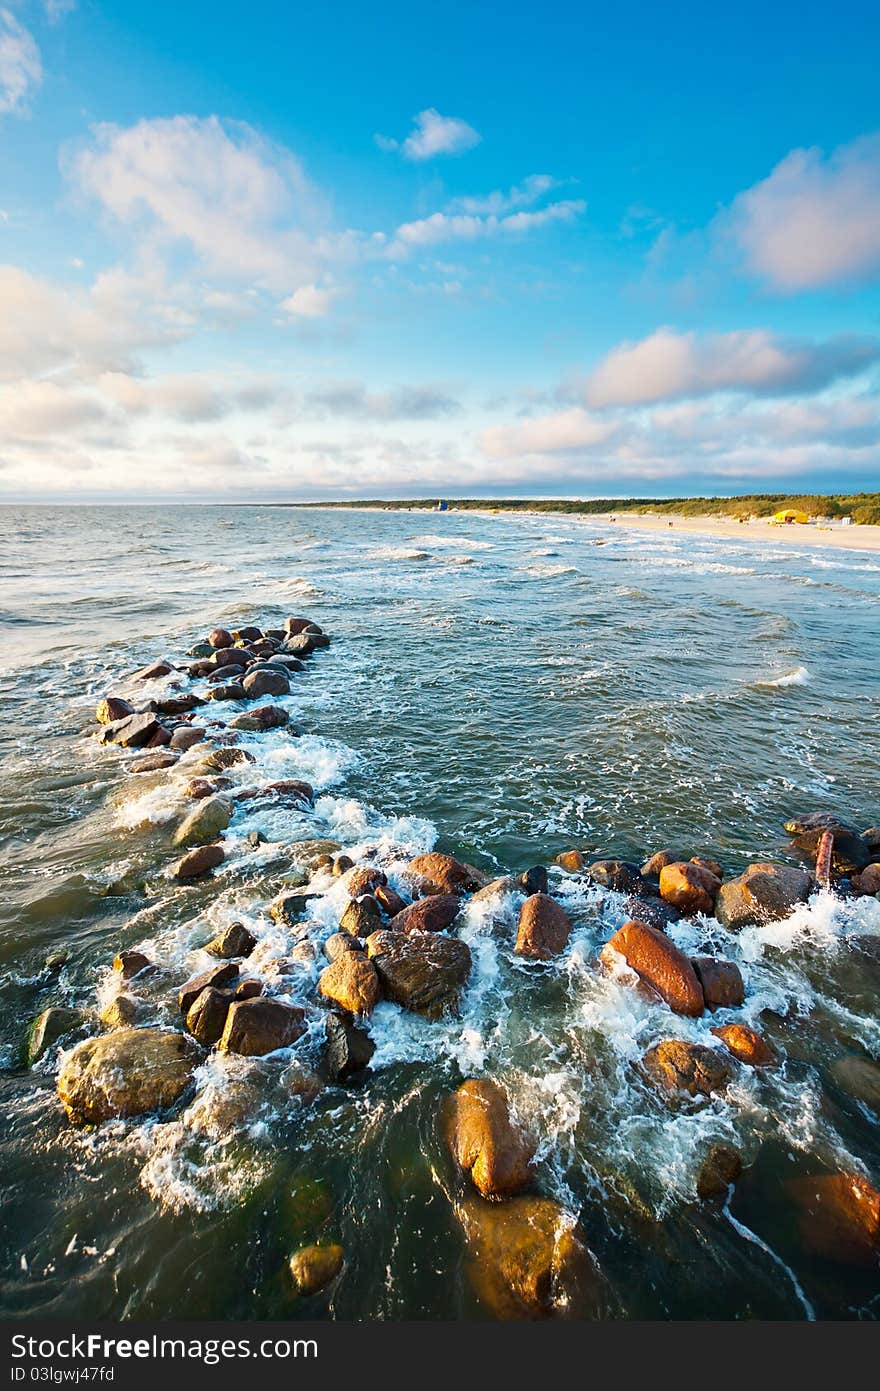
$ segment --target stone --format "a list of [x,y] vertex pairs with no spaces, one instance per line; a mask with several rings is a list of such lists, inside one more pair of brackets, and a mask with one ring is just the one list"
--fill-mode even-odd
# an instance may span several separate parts
[[705,1156],[698,1173],[696,1181],[697,1195],[703,1200],[727,1197],[731,1185],[735,1183],[741,1175],[743,1166],[741,1153],[733,1146],[720,1142],[711,1145]]
[[367,938],[366,949],[376,968],[384,996],[388,999],[431,1019],[437,1019],[458,1008],[461,992],[471,970],[471,953],[465,942],[439,934],[402,933],[385,929],[373,933]]
[[826,1260],[842,1264],[875,1268],[880,1258],[880,1192],[864,1177],[856,1173],[837,1174],[806,1177],[789,1181],[788,1190],[799,1211],[799,1226],[802,1240],[811,1251]]
[[600,958],[608,964],[613,964],[613,952],[623,956],[630,968],[665,1001],[673,1012],[691,1017],[699,1017],[704,1011],[703,991],[691,961],[666,935],[642,922],[631,920],[623,925],[608,941],[602,951]]
[[136,775],[159,770],[176,765],[178,757],[176,753],[157,751],[142,756],[134,760],[129,767],[128,772]]
[[373,962],[361,951],[344,951],[321,973],[317,988],[320,995],[351,1014],[368,1016],[380,999],[379,979]]
[[642,1065],[648,1077],[668,1093],[684,1092],[693,1097],[711,1095],[731,1081],[732,1071],[720,1050],[678,1039],[668,1039],[660,1042],[647,1050],[642,1059]]
[[859,873],[852,874],[850,883],[855,896],[880,896],[880,863],[870,863]]
[[308,869],[316,868],[320,861],[338,853],[341,848],[338,842],[328,839],[309,839],[291,843],[288,848],[288,852],[294,862]]
[[295,926],[300,923],[314,894],[294,890],[287,892],[283,892],[269,905],[268,912],[273,921],[286,926]]
[[375,1051],[375,1045],[366,1032],[348,1018],[344,1018],[335,1012],[329,1012],[326,1021],[326,1034],[327,1044],[324,1062],[328,1077],[334,1082],[346,1082],[362,1074],[368,1066]]
[[761,1036],[752,1028],[743,1024],[731,1023],[711,1029],[711,1033],[720,1039],[734,1056],[742,1062],[752,1066],[764,1066],[771,1065],[777,1061],[775,1053]]
[[284,653],[302,657],[310,655],[314,650],[314,641],[311,635],[301,632],[286,639],[282,649]]
[[310,1296],[322,1290],[338,1276],[344,1265],[344,1250],[339,1244],[305,1246],[290,1256],[289,1267],[295,1290],[301,1296]]
[[501,876],[491,881],[485,886],[473,894],[470,900],[470,904],[479,906],[486,905],[497,909],[508,896],[516,894],[523,895],[523,889],[521,883],[512,876]]
[[720,882],[724,880],[724,871],[720,863],[713,859],[700,856],[695,856],[690,858],[690,863],[705,870]]
[[[453,923],[461,911],[461,900],[456,894],[438,894],[425,897],[404,908],[392,918],[389,925],[392,930],[406,932],[414,931],[425,932],[443,931]],[[372,931],[378,923],[368,930]]]
[[224,1030],[220,1042],[220,1050],[250,1056],[262,1055],[288,1047],[305,1032],[304,1011],[300,1008],[288,1005],[278,1000],[262,997],[236,1001],[230,1005]]
[[[243,664],[233,664],[229,663],[212,669],[206,675],[206,679],[210,685],[218,687],[222,684],[239,683],[245,669]],[[208,699],[218,699],[216,695],[210,692],[206,695]]]
[[212,955],[222,959],[231,959],[249,956],[256,946],[256,937],[240,922],[233,922],[207,944],[205,950]]
[[104,725],[101,730],[100,743],[109,743],[126,748],[142,747],[148,744],[151,739],[164,728],[155,713],[147,711],[136,713]]
[[113,970],[119,973],[124,980],[131,980],[145,971],[153,969],[153,963],[145,954],[136,950],[123,950],[114,957],[112,964]]
[[[239,681],[217,683],[207,694],[207,699],[216,702],[234,702],[243,700],[245,696],[245,691],[243,686]],[[240,728],[244,726],[235,726]]]
[[172,871],[173,877],[179,881],[185,881],[200,877],[212,871],[223,863],[225,859],[224,849],[219,844],[208,844],[199,846],[191,850],[177,862]]
[[869,859],[873,860],[878,857],[876,852],[880,852],[880,827],[871,827],[864,830],[861,834],[861,838],[865,845],[868,851]]
[[548,874],[545,866],[539,865],[526,870],[519,878],[519,888],[528,896],[538,893],[546,893],[548,889]]
[[251,643],[258,642],[264,638],[264,634],[260,628],[254,625],[246,625],[235,631],[233,636],[236,641],[241,641]]
[[340,955],[351,952],[359,951],[363,949],[360,941],[349,933],[340,931],[330,935],[325,942],[323,948],[324,954],[330,962],[334,962]]
[[300,1061],[296,1059],[284,1072],[280,1079],[281,1083],[291,1096],[299,1097],[306,1104],[313,1102],[321,1093],[324,1089],[324,1083],[319,1075]]
[[405,900],[392,888],[386,884],[380,884],[375,889],[373,895],[381,908],[389,918],[393,918],[406,909],[407,905]]
[[664,931],[681,918],[680,912],[660,898],[651,898],[641,899],[636,896],[629,896],[624,901],[622,907],[625,914],[629,917],[643,922],[660,931]]
[[286,779],[270,782],[260,786],[238,789],[234,794],[237,801],[248,801],[264,798],[290,799],[305,805],[312,805],[314,798],[314,790],[309,783],[299,780]]
[[372,894],[376,888],[386,884],[388,878],[381,869],[375,867],[354,865],[343,876],[343,882],[350,897],[355,899],[368,894]]
[[199,771],[210,773],[226,771],[231,768],[244,763],[252,764],[256,761],[254,755],[245,749],[239,748],[232,745],[225,745],[211,750],[201,761],[199,765]]
[[365,896],[361,898],[350,900],[340,919],[340,928],[356,937],[365,938],[379,927],[381,922],[381,912],[375,899],[370,896]]
[[267,665],[272,668],[276,668],[289,672],[297,672],[305,670],[305,665],[303,661],[296,656],[283,654],[275,654],[267,660]]
[[290,684],[286,675],[280,670],[272,670],[264,669],[248,674],[242,682],[246,694],[249,699],[259,698],[267,696],[282,696],[290,694]]
[[234,646],[219,649],[213,654],[212,663],[214,669],[229,666],[245,667],[250,664],[252,660],[251,654],[243,648]]
[[166,747],[170,744],[171,732],[168,728],[160,724],[159,728],[151,736],[143,747],[150,749]]
[[692,964],[703,991],[704,999],[707,1007],[713,1010],[717,1008],[737,1008],[743,1004],[745,996],[744,982],[738,966],[733,962],[719,958],[701,956],[692,958]]
[[580,1304],[595,1280],[591,1260],[575,1218],[551,1199],[520,1194],[502,1203],[491,1203],[477,1197],[460,1204],[457,1210],[467,1242],[469,1276],[481,1302],[500,1320],[540,1319],[580,1312]]
[[660,872],[667,866],[681,861],[682,857],[671,850],[663,849],[652,854],[641,867],[640,872],[642,876],[659,880]]
[[216,778],[194,777],[185,784],[182,790],[185,797],[191,800],[201,800],[215,795],[233,786],[229,779],[220,777]]
[[33,1021],[28,1031],[25,1049],[26,1062],[30,1067],[37,1061],[56,1043],[67,1034],[79,1028],[86,1020],[82,1010],[64,1006],[52,1006],[43,1010]]
[[186,655],[195,658],[208,658],[213,657],[214,647],[209,641],[198,642],[188,649]]
[[232,647],[234,640],[231,633],[224,628],[219,627],[212,630],[208,636],[208,643],[212,649],[227,649]]
[[177,728],[172,733],[169,748],[184,752],[199,743],[205,738],[206,732],[205,728],[190,725]]
[[521,1191],[531,1181],[534,1146],[511,1116],[507,1093],[500,1084],[491,1079],[471,1079],[462,1084],[449,1100],[446,1110],[446,1137],[448,1146],[457,1165],[469,1174],[478,1191],[486,1198],[507,1198]]
[[517,935],[514,950],[517,955],[536,960],[548,960],[562,952],[568,943],[572,927],[571,920],[560,904],[544,893],[537,893],[526,898],[520,909]]
[[211,1047],[219,1041],[223,1033],[227,1017],[232,1001],[228,992],[210,987],[200,992],[186,1014],[186,1025],[191,1034],[205,1047]]
[[851,1055],[835,1061],[831,1067],[831,1073],[835,1081],[847,1094],[873,1111],[880,1117],[880,1064],[868,1058],[855,1055]]
[[348,855],[340,854],[333,858],[330,868],[334,877],[341,877],[355,867],[354,861]]
[[238,974],[238,967],[232,963],[224,963],[192,977],[182,986],[178,993],[178,1003],[181,1013],[187,1014],[200,993],[207,988],[221,989],[235,979]]
[[310,624],[311,620],[305,617],[293,616],[286,619],[284,625],[284,632],[288,637],[297,635],[303,632]]
[[588,866],[587,873],[591,881],[599,886],[621,893],[641,895],[651,887],[656,895],[656,888],[648,884],[635,864],[615,859],[598,860]]
[[232,818],[232,805],[227,799],[216,795],[202,800],[181,822],[174,834],[173,839],[174,846],[187,846],[200,845],[215,840],[229,825]]
[[733,931],[752,925],[758,925],[787,918],[798,904],[807,901],[812,887],[811,875],[802,869],[768,863],[753,864],[741,875],[722,884],[716,901],[715,916],[722,925]]
[[204,704],[204,699],[191,692],[186,692],[179,695],[167,697],[151,703],[152,707],[160,714],[170,717],[180,717],[188,714],[200,706]]
[[796,849],[814,862],[821,837],[825,831],[830,831],[833,837],[832,868],[843,875],[861,871],[869,861],[870,856],[867,844],[854,826],[844,822],[833,813],[820,812],[794,817],[786,821],[784,827]]
[[114,1029],[131,1027],[138,1023],[145,1017],[146,1009],[145,1004],[128,994],[118,994],[103,1009],[99,1016],[100,1022],[108,1028]]
[[122,698],[110,696],[99,701],[96,708],[95,717],[98,723],[105,725],[119,722],[135,713],[134,706]]
[[123,1028],[79,1044],[64,1057],[58,1079],[58,1093],[72,1124],[98,1124],[109,1119],[138,1116],[173,1105],[188,1087],[200,1057],[199,1050],[191,1039],[181,1033],[163,1030]]
[[561,868],[569,873],[577,873],[583,871],[586,864],[586,856],[579,850],[575,849],[571,849],[558,854],[555,859],[555,863]]
[[231,722],[231,726],[236,729],[254,732],[264,732],[274,728],[280,728],[289,724],[289,713],[280,707],[271,705],[264,705],[240,714]]
[[464,894],[480,888],[489,882],[489,876],[474,867],[445,854],[432,852],[416,856],[409,864],[408,868],[411,872],[424,877],[436,886],[435,892]]
[[166,660],[160,660],[133,673],[130,679],[135,680],[151,680],[159,678],[172,673],[175,668]]
[[236,1000],[252,999],[263,993],[263,985],[260,980],[253,978],[245,978],[237,984],[232,992],[233,998]]
[[699,913],[709,916],[713,913],[716,898],[721,881],[702,867],[692,863],[678,862],[662,867],[659,880],[660,893],[663,900],[688,916]]

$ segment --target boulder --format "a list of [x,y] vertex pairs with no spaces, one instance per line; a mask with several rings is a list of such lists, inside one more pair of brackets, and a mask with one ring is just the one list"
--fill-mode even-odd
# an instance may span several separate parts
[[472,866],[460,861],[449,855],[433,852],[416,856],[407,867],[412,873],[422,876],[436,886],[435,892],[447,894],[464,894],[480,888],[489,882],[489,876]]
[[381,920],[381,912],[375,899],[368,895],[357,899],[350,900],[340,919],[340,928],[358,938],[366,938],[380,926]]
[[234,794],[237,801],[246,801],[263,798],[289,799],[304,805],[312,805],[314,798],[314,790],[311,784],[301,780],[285,779],[270,782],[257,787],[240,789]]
[[325,942],[323,948],[324,954],[330,962],[334,961],[343,953],[359,951],[363,951],[362,943],[355,937],[349,933],[340,931],[330,935]]
[[186,692],[182,694],[168,697],[149,703],[160,714],[171,717],[180,717],[188,714],[205,703],[202,698],[191,692]]
[[648,1077],[667,1093],[683,1092],[693,1097],[712,1094],[723,1087],[731,1080],[732,1070],[719,1050],[678,1039],[668,1039],[660,1042],[647,1050],[642,1059],[642,1065]]
[[441,934],[403,933],[387,929],[371,933],[366,942],[367,951],[376,968],[384,996],[408,1009],[432,1019],[437,1019],[458,1008],[461,991],[470,973],[471,965],[471,952],[464,942]]
[[406,901],[392,888],[386,884],[380,884],[375,889],[373,895],[383,911],[391,918],[404,911],[407,906]]
[[226,960],[248,956],[255,949],[257,938],[240,922],[233,922],[207,944],[205,950],[214,956]]
[[221,989],[235,979],[238,974],[238,968],[234,963],[228,962],[211,968],[192,977],[182,986],[178,993],[178,1003],[181,1013],[187,1014],[200,993],[209,988]]
[[614,859],[604,859],[590,864],[587,870],[588,877],[595,884],[617,892],[640,895],[651,892],[656,893],[656,887],[643,877],[638,867],[632,863]]
[[263,632],[260,628],[254,625],[246,625],[234,631],[233,638],[237,641],[252,643],[258,645],[265,640]]
[[789,1181],[788,1190],[799,1211],[799,1227],[804,1246],[823,1259],[837,1263],[875,1268],[880,1260],[880,1192],[864,1177],[855,1173],[837,1174],[806,1177]]
[[220,777],[215,778],[195,777],[188,780],[182,790],[184,797],[190,800],[202,800],[232,787],[231,779]]
[[691,1017],[699,1017],[704,1011],[703,991],[691,961],[664,933],[642,922],[631,920],[616,932],[602,950],[601,959],[610,965],[613,960],[612,952],[623,956],[629,967],[669,1005],[673,1012]]
[[146,1015],[147,1009],[143,1002],[130,995],[122,993],[113,998],[101,1011],[99,1017],[101,1023],[110,1029],[129,1028],[141,1022]]
[[866,1057],[851,1055],[835,1061],[831,1068],[831,1073],[835,1081],[847,1094],[873,1111],[880,1117],[880,1064]]
[[803,869],[767,863],[753,864],[741,875],[722,884],[716,902],[715,915],[721,924],[731,930],[738,930],[749,925],[758,925],[787,918],[798,904],[807,901],[812,887],[812,877]]
[[433,932],[442,931],[451,925],[459,915],[462,906],[460,898],[454,894],[434,894],[418,900],[413,904],[406,906],[391,919],[390,926],[392,930],[406,932],[414,931],[423,932]]
[[167,660],[160,660],[133,673],[130,679],[135,680],[153,680],[168,675],[173,672],[174,668]]
[[[209,684],[217,687],[234,683],[241,684],[240,679],[244,673],[244,664],[227,664],[213,669],[207,673],[206,679]],[[223,698],[209,692],[206,698],[211,699]]]
[[521,874],[518,881],[520,889],[528,896],[538,893],[546,893],[548,889],[548,874],[545,866],[540,865],[532,867]]
[[203,659],[212,657],[215,649],[209,641],[198,642],[188,649],[186,655],[190,657]]
[[198,744],[205,738],[206,732],[205,728],[190,725],[180,727],[174,730],[171,736],[170,748],[183,752]]
[[711,1029],[711,1033],[720,1039],[734,1056],[741,1061],[751,1066],[764,1066],[771,1065],[777,1061],[775,1053],[761,1036],[752,1028],[743,1024],[731,1023]]
[[225,667],[239,667],[243,668],[251,663],[252,659],[251,654],[243,648],[234,646],[218,649],[214,654],[211,660],[214,669]]
[[58,1093],[72,1124],[97,1124],[112,1118],[137,1116],[173,1105],[187,1088],[201,1055],[193,1041],[181,1033],[155,1029],[134,1029],[124,1028],[81,1043],[64,1057],[58,1079]]
[[741,1174],[743,1166],[741,1153],[733,1146],[720,1142],[711,1145],[705,1156],[698,1173],[696,1181],[697,1194],[703,1200],[707,1200],[727,1197],[731,1185],[737,1181]]
[[81,1026],[85,1020],[85,1016],[81,1010],[64,1006],[51,1006],[41,1012],[33,1021],[28,1031],[25,1050],[27,1065],[31,1066],[37,1061],[60,1039]]
[[289,713],[280,707],[271,705],[264,705],[240,714],[231,722],[231,726],[236,729],[255,732],[264,732],[274,728],[280,728],[289,724]]
[[355,867],[354,861],[347,854],[340,854],[333,857],[330,868],[331,872],[334,877],[341,877]]
[[302,658],[309,656],[314,650],[315,645],[312,635],[303,632],[287,638],[282,647],[282,653]]
[[208,643],[212,649],[227,649],[232,647],[234,640],[230,631],[218,626],[208,634]]
[[537,893],[526,898],[520,909],[517,935],[514,950],[517,955],[536,960],[548,960],[557,955],[566,948],[572,928],[571,920],[558,902],[543,893]]
[[446,1140],[455,1162],[469,1174],[479,1192],[486,1198],[507,1198],[525,1188],[531,1180],[534,1146],[511,1117],[507,1094],[502,1086],[490,1079],[472,1079],[465,1082],[449,1100],[446,1110]]
[[223,1033],[227,1016],[232,1000],[228,992],[210,987],[200,992],[186,1014],[186,1024],[190,1033],[205,1047],[211,1047],[219,1041]]
[[713,913],[716,898],[721,881],[707,870],[693,863],[678,862],[662,867],[659,882],[661,898],[688,916],[698,913],[709,915]]
[[295,1290],[300,1296],[308,1296],[317,1293],[337,1277],[342,1269],[344,1262],[344,1250],[339,1244],[307,1245],[290,1256],[289,1267]]
[[261,996],[234,1002],[230,1006],[220,1044],[220,1050],[250,1056],[263,1055],[289,1046],[305,1032],[304,1011],[300,1008],[288,1005],[278,1000]]
[[153,963],[145,954],[136,950],[123,950],[114,957],[112,965],[114,971],[120,974],[124,980],[130,980],[149,969],[153,969]]
[[327,1043],[324,1061],[327,1076],[334,1082],[346,1082],[362,1074],[369,1065],[376,1047],[367,1033],[349,1018],[330,1011],[326,1020],[326,1037]]
[[248,674],[242,682],[246,694],[249,699],[259,698],[267,696],[282,696],[290,694],[290,682],[282,670],[276,670],[264,669]]
[[175,752],[156,751],[142,756],[134,760],[129,767],[128,771],[132,774],[141,774],[161,770],[176,764],[178,756]]
[[149,711],[133,714],[104,725],[101,730],[100,743],[109,743],[126,748],[143,747],[164,729],[157,715]]
[[243,763],[252,763],[256,761],[254,755],[247,750],[230,745],[224,745],[208,752],[198,766],[198,771],[207,773],[222,772]]
[[690,859],[690,863],[705,870],[720,882],[724,880],[724,871],[720,863],[713,859],[701,856],[695,856]]
[[353,866],[343,874],[343,882],[350,897],[356,899],[363,895],[372,894],[376,888],[386,884],[388,878],[383,871],[377,867],[363,866]]
[[294,862],[308,869],[316,869],[322,860],[326,860],[339,852],[341,848],[338,842],[328,839],[307,839],[291,843],[288,847],[288,852]]
[[117,697],[109,696],[99,701],[96,708],[95,717],[98,723],[105,725],[119,722],[135,713],[134,706],[124,699]]
[[851,878],[851,886],[855,896],[880,896],[880,863],[870,863],[859,873],[853,874]]
[[476,1197],[461,1204],[457,1210],[467,1242],[469,1277],[482,1304],[498,1319],[541,1319],[558,1315],[579,1316],[582,1299],[595,1280],[591,1261],[575,1218],[549,1198],[519,1195],[503,1203],[490,1203]]
[[675,908],[658,897],[641,899],[636,896],[629,896],[624,901],[622,908],[629,918],[635,919],[664,932],[670,925],[681,919],[681,913]]
[[784,828],[789,835],[795,848],[811,860],[815,861],[819,841],[826,830],[833,835],[832,868],[843,875],[861,871],[869,861],[870,856],[867,844],[856,828],[830,813],[819,812],[791,818],[785,822]]
[[720,958],[702,956],[692,958],[692,964],[702,988],[706,1006],[713,1010],[717,1008],[737,1008],[743,1004],[745,995],[743,978],[736,963]]
[[559,853],[555,858],[555,863],[561,868],[567,872],[572,873],[577,873],[583,870],[586,864],[586,857],[580,850],[572,849]]
[[198,805],[185,817],[174,833],[173,842],[175,846],[186,846],[201,845],[215,840],[229,825],[232,818],[232,803],[221,796],[212,796],[199,801]]
[[668,849],[663,849],[652,854],[641,867],[640,874],[645,877],[659,880],[662,869],[674,863],[680,862],[683,857]]
[[[229,682],[218,682],[207,694],[207,699],[216,702],[234,702],[243,700],[245,696],[244,686],[239,682],[233,681]],[[245,726],[236,726],[240,728]]]
[[311,620],[307,618],[299,616],[293,616],[286,619],[284,625],[284,632],[286,636],[291,637],[299,634],[309,627]]
[[223,848],[217,844],[209,844],[199,846],[191,850],[178,861],[174,867],[172,873],[174,878],[180,881],[187,881],[204,875],[216,868],[224,862],[225,856]]
[[373,962],[361,951],[343,951],[322,973],[318,982],[318,994],[352,1014],[365,1016],[370,1014],[380,998],[379,979]]
[[300,923],[314,894],[295,890],[283,892],[269,905],[268,911],[270,916],[275,922],[289,927],[293,927]]
[[872,860],[880,858],[876,852],[880,852],[880,827],[871,827],[866,829],[861,833],[861,837],[868,851],[869,857]]

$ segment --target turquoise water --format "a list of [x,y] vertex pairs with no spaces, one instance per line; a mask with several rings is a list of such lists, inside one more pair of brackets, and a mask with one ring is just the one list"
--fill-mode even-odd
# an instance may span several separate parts
[[[262,910],[284,882],[283,844],[328,835],[351,849],[380,845],[389,869],[435,844],[492,871],[520,871],[572,845],[635,860],[666,844],[720,859],[730,874],[756,858],[792,859],[780,823],[795,812],[830,808],[862,827],[880,823],[880,771],[876,760],[879,562],[872,554],[632,532],[568,517],[159,507],[0,510],[3,727],[0,826],[0,999],[2,1003],[2,1308],[11,1315],[426,1318],[489,1317],[467,1279],[455,1180],[436,1124],[439,1101],[464,1076],[486,1071],[505,1080],[520,1113],[540,1135],[538,1188],[579,1215],[605,1282],[596,1317],[876,1317],[876,1274],[817,1257],[798,1224],[787,1183],[799,1175],[844,1171],[880,1176],[877,1115],[841,1085],[841,1059],[880,1056],[880,902],[815,900],[784,925],[731,936],[713,922],[676,927],[676,941],[734,957],[747,979],[745,1018],[773,1040],[785,1062],[778,1070],[739,1076],[726,1095],[694,1113],[672,1114],[638,1082],[632,1064],[650,1043],[670,1034],[701,1039],[718,1020],[680,1021],[593,965],[599,946],[623,919],[621,900],[569,879],[555,882],[577,926],[569,952],[551,968],[526,969],[473,912],[461,926],[476,962],[460,1018],[433,1025],[383,1003],[370,1022],[378,1053],[363,1087],[327,1090],[310,1108],[282,1096],[269,1067],[257,1113],[230,1130],[220,1115],[234,1065],[212,1061],[200,1075],[197,1101],[168,1117],[74,1132],[54,1097],[55,1052],[27,1071],[19,1047],[30,1017],[52,1002],[92,1007],[108,996],[110,960],[120,947],[144,944],[166,973],[151,1006],[161,1020],[178,982],[207,961],[199,945],[236,917],[253,925],[266,963],[288,947]],[[304,738],[263,735],[247,779],[305,776],[319,793],[314,812],[240,809],[228,835],[228,861],[212,882],[182,889],[163,877],[183,804],[174,778],[125,778],[126,759],[92,740],[94,702],[149,659],[178,655],[216,625],[272,624],[305,612],[333,634],[333,646],[314,657],[287,702]],[[294,1305],[283,1279],[284,1258],[301,1234],[342,1240],[346,1272],[328,1294]],[[728,1211],[696,1203],[693,1179],[706,1144],[719,1139],[739,1143],[748,1163]],[[315,904],[316,928],[333,926],[339,906],[332,893]],[[303,971],[291,997],[315,1010],[314,975]],[[49,951],[70,953],[59,974],[43,968]],[[262,829],[270,844],[250,851],[248,830]]]

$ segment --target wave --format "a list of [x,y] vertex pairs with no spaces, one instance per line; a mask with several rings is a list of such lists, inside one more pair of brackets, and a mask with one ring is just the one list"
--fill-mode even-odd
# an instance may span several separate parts
[[810,682],[810,673],[807,667],[799,665],[796,669],[776,677],[755,681],[753,685],[760,688],[782,688],[806,685]]

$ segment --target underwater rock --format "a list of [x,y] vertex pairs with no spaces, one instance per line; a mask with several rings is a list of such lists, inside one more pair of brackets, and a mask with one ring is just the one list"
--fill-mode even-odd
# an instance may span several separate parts
[[732,1070],[719,1050],[678,1039],[669,1039],[658,1043],[647,1050],[642,1059],[642,1065],[649,1078],[668,1093],[685,1092],[691,1096],[710,1095],[724,1086],[731,1080]]
[[208,873],[222,864],[226,858],[223,848],[218,844],[209,844],[196,847],[190,851],[177,862],[172,872],[174,878],[181,881],[194,879]]
[[206,945],[205,950],[218,958],[229,959],[248,956],[255,949],[257,938],[240,922],[233,922]]
[[437,1019],[458,1008],[461,991],[470,973],[471,953],[465,942],[441,934],[403,933],[386,929],[372,933],[366,940],[367,951],[375,966],[386,998],[431,1019]]
[[301,1008],[288,1005],[280,1001],[260,996],[242,1001],[235,1001],[230,1005],[223,1034],[220,1040],[220,1050],[250,1056],[263,1055],[289,1046],[305,1032],[304,1012]]
[[179,825],[173,836],[173,845],[178,846],[192,846],[214,841],[229,825],[232,818],[233,810],[230,801],[220,796],[212,796],[201,801],[184,819]]
[[691,1017],[699,1017],[704,1012],[704,998],[702,988],[691,961],[664,933],[641,922],[633,920],[624,924],[607,942],[600,955],[605,964],[613,964],[612,952],[624,957],[629,967],[666,1002],[673,1012]]
[[582,851],[575,849],[560,852],[555,858],[555,863],[561,868],[567,872],[572,873],[577,873],[583,870],[586,864],[586,857]]
[[461,912],[462,904],[461,899],[456,894],[436,894],[427,896],[404,908],[392,918],[389,925],[392,930],[406,932],[414,931],[425,932],[435,932],[442,931],[451,925]]
[[290,1257],[289,1267],[294,1286],[299,1295],[307,1296],[317,1293],[338,1276],[344,1265],[344,1252],[341,1246],[336,1244],[304,1246]]
[[135,708],[126,699],[110,696],[102,699],[98,703],[95,714],[96,721],[103,725],[117,723],[135,713]]
[[831,1073],[835,1081],[847,1094],[868,1107],[880,1116],[880,1064],[868,1058],[856,1055],[852,1055],[836,1060],[831,1067]]
[[318,993],[351,1014],[365,1016],[370,1014],[380,998],[379,979],[373,962],[361,951],[342,951],[336,959],[323,970],[318,982]]
[[332,1081],[345,1082],[357,1076],[367,1068],[375,1051],[375,1045],[366,1032],[351,1020],[331,1011],[326,1018],[326,1036],[327,1044],[324,1062],[327,1074]]
[[743,1166],[741,1153],[733,1146],[721,1142],[711,1145],[702,1163],[696,1179],[696,1190],[699,1197],[703,1200],[718,1198],[726,1198],[731,1184],[735,1183],[741,1174]]
[[314,894],[295,890],[283,892],[269,905],[268,910],[270,916],[275,922],[288,926],[295,926],[300,923]]
[[788,1191],[799,1210],[799,1228],[803,1242],[811,1251],[827,1260],[848,1265],[875,1267],[880,1263],[880,1193],[864,1176],[854,1173],[802,1177],[788,1182]]
[[498,1319],[540,1319],[566,1314],[579,1316],[584,1297],[590,1297],[596,1280],[592,1263],[575,1218],[551,1199],[521,1195],[502,1203],[490,1203],[476,1197],[460,1204],[457,1210],[468,1246],[470,1279],[479,1298]]
[[706,1005],[709,1009],[724,1008],[737,1008],[743,1004],[745,996],[744,982],[738,966],[734,962],[720,958],[701,956],[690,960],[702,988]]
[[761,1036],[752,1028],[743,1024],[732,1023],[713,1028],[709,1031],[721,1040],[736,1058],[750,1066],[764,1066],[771,1065],[777,1061],[775,1053]]
[[288,853],[293,861],[307,869],[317,868],[322,861],[327,861],[341,850],[340,844],[336,841],[329,839],[307,839],[291,843],[287,848]]
[[714,910],[715,901],[721,882],[716,876],[700,866],[693,863],[676,862],[662,868],[659,879],[660,893],[663,900],[688,916],[699,913],[709,916]]
[[743,927],[785,919],[799,903],[807,901],[812,887],[812,880],[809,872],[797,868],[769,863],[753,864],[741,875],[722,884],[717,897],[715,915],[721,924],[731,930],[738,930]]
[[80,1027],[85,1021],[85,1014],[79,1009],[63,1006],[51,1006],[41,1012],[33,1021],[28,1031],[25,1049],[26,1062],[30,1067],[37,1061],[62,1037]]
[[625,898],[622,908],[629,918],[643,922],[663,933],[669,925],[678,921],[681,916],[679,911],[658,897],[641,899],[635,896]]
[[446,1133],[447,1143],[456,1163],[469,1174],[478,1191],[486,1198],[509,1197],[521,1191],[531,1180],[535,1147],[511,1117],[507,1092],[493,1079],[469,1079],[449,1099],[446,1109]]
[[131,1117],[171,1106],[188,1087],[201,1054],[193,1041],[181,1033],[154,1029],[136,1029],[126,1028],[80,1043],[64,1057],[58,1079],[58,1093],[72,1124],[97,1124],[115,1117]]
[[537,893],[526,898],[520,909],[517,935],[514,950],[517,955],[536,960],[547,960],[563,951],[568,942],[572,928],[571,920],[560,904],[544,893]]
[[489,876],[473,866],[460,861],[449,855],[432,852],[418,855],[411,860],[408,866],[410,872],[423,877],[436,886],[433,892],[444,894],[464,894],[485,886],[489,881]]

